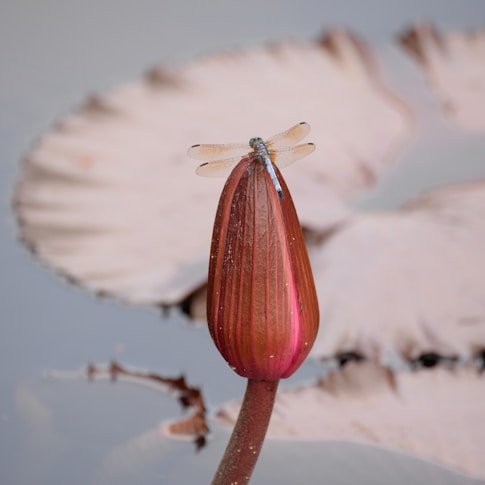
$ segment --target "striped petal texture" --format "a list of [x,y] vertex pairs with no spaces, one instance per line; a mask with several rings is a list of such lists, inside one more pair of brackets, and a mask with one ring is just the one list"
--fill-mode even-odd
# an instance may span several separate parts
[[209,329],[217,347],[230,366],[241,376],[256,379],[273,380],[289,377],[301,364],[310,351],[318,331],[319,315],[318,302],[308,255],[296,211],[287,187],[276,166],[275,170],[283,190],[283,200],[279,197],[264,165],[251,156],[240,161],[229,177],[221,195],[214,225],[209,269],[207,310]]

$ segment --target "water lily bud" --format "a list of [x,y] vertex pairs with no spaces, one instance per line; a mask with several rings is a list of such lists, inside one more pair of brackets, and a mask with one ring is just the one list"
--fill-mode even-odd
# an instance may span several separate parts
[[275,166],[275,171],[282,188],[282,198],[278,193],[264,165],[252,155],[240,161],[228,178],[221,195],[214,225],[209,268],[207,310],[209,330],[217,347],[227,362],[239,375],[254,379],[275,380],[288,377],[299,367],[308,354],[317,335],[319,320],[318,302],[309,260],[299,221],[289,191],[279,171]]

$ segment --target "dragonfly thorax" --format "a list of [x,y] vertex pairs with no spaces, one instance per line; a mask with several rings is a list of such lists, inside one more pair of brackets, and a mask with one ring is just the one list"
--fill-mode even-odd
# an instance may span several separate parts
[[263,139],[259,137],[252,137],[249,142],[249,146],[253,149],[257,157],[264,159],[264,158],[269,156],[269,152],[267,147]]
[[285,167],[314,151],[315,147],[312,143],[294,145],[310,132],[310,126],[306,123],[302,122],[270,138],[265,142],[260,136],[249,139],[249,146],[254,152],[248,152],[248,144],[196,145],[189,148],[188,154],[193,158],[204,161],[197,169],[197,174],[208,176],[227,175],[232,168],[244,158],[264,165],[280,198],[284,199],[282,188],[275,170],[276,166],[280,168]]

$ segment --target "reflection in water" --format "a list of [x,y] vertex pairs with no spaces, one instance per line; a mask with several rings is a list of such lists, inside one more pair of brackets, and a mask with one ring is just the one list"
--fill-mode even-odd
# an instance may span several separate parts
[[[155,423],[163,416],[175,412],[176,408],[170,399],[161,400],[164,394],[136,390],[123,380],[114,386],[101,382],[90,386],[79,372],[76,380],[32,381],[21,384],[17,389],[17,408],[22,425],[22,431],[19,437],[19,460],[10,484],[26,484],[47,485],[68,483],[72,485],[127,485],[194,484],[209,483],[216,465],[227,443],[229,430],[216,427],[216,431],[208,446],[196,454],[187,442],[168,439],[161,426],[146,426],[150,422]],[[381,485],[469,485],[483,483],[429,462],[375,446],[334,441],[326,442],[309,442],[289,440],[268,440],[253,478],[254,485],[265,485],[269,483],[292,484],[304,481],[309,484],[318,483]]]
[[49,483],[50,478],[63,460],[70,452],[69,442],[62,434],[55,429],[55,422],[54,411],[40,399],[31,383],[24,383],[17,386],[15,394],[17,410],[21,422],[20,443],[17,459],[14,468],[14,484],[30,483],[35,484]]

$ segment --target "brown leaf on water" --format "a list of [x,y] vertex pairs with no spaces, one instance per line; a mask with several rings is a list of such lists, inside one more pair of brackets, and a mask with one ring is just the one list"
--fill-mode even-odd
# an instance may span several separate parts
[[130,370],[113,361],[107,369],[98,367],[92,364],[88,365],[87,374],[89,379],[94,379],[108,375],[114,382],[120,377],[134,380],[138,383],[154,385],[166,389],[175,396],[183,408],[191,409],[192,413],[187,417],[167,423],[164,428],[166,433],[174,437],[184,437],[191,438],[194,442],[198,450],[205,445],[207,436],[210,430],[207,423],[206,416],[206,410],[202,393],[199,388],[187,385],[184,375],[176,378],[167,377],[157,374],[149,372]]

